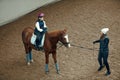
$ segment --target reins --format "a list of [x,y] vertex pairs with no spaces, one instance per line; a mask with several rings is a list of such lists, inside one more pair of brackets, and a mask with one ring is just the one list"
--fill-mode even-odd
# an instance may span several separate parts
[[94,48],[90,48],[79,45],[78,45],[71,43],[70,45],[74,47],[85,49],[90,50],[94,50],[98,51],[98,50]]
[[[70,44],[71,46],[84,49],[90,50],[94,50],[93,51],[95,50],[98,51],[98,49],[96,49],[93,47],[94,48],[89,48],[78,45],[68,42],[69,43],[64,43],[64,44],[60,42],[57,43],[61,46],[57,47],[57,49],[58,49],[62,47],[64,45]],[[93,45],[94,45],[94,44],[93,43]]]
[[64,44],[63,44],[60,42],[57,43],[61,46],[57,47],[57,49],[61,48]]

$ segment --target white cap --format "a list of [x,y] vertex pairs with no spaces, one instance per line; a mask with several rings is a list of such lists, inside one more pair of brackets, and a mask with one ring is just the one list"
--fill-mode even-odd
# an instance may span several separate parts
[[109,28],[104,28],[100,30],[102,31],[101,32],[104,34],[106,34],[109,30]]

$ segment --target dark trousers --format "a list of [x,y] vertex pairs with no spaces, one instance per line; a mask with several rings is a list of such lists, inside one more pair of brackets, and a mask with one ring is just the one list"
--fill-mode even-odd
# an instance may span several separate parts
[[36,32],[35,35],[37,36],[36,43],[37,48],[40,44],[41,46],[41,42],[44,34],[43,32]]
[[[100,66],[103,66],[103,63],[105,65],[107,70],[110,71],[109,65],[108,62],[108,53],[109,55],[108,51],[100,51],[98,57],[98,61]],[[102,59],[103,59],[103,60],[102,61]]]

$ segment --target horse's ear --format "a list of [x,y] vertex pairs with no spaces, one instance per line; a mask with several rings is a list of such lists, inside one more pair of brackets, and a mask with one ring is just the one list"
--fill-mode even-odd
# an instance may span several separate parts
[[61,35],[66,34],[67,30],[68,29],[63,29],[65,30],[61,30],[60,34],[63,34]]
[[67,31],[67,29],[62,30],[66,33]]

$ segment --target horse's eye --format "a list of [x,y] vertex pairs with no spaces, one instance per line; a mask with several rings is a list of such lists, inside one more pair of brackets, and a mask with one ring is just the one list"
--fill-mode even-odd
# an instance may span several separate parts
[[64,40],[66,39],[64,38],[63,38]]

